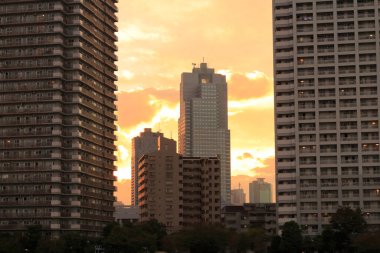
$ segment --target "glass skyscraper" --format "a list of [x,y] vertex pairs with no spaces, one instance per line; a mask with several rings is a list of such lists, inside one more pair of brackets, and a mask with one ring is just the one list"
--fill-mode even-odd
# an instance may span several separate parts
[[221,162],[221,191],[222,203],[230,203],[231,178],[230,157],[230,131],[228,128],[228,110],[227,85],[225,76],[215,73],[214,69],[208,68],[206,63],[201,63],[199,68],[194,67],[191,73],[183,73],[181,78],[180,97],[179,140],[179,153],[185,156],[206,157],[219,155]]

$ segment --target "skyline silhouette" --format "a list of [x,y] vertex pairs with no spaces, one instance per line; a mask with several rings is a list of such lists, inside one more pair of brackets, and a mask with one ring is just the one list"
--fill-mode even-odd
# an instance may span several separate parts
[[271,2],[238,0],[233,6],[226,1],[214,0],[186,2],[180,1],[132,1],[119,1],[119,25],[118,98],[118,168],[117,175],[119,179],[117,197],[128,204],[130,194],[128,181],[121,181],[130,179],[130,171],[131,139],[139,134],[146,127],[162,132],[167,136],[177,140],[177,122],[179,115],[179,86],[181,73],[190,70],[194,61],[198,66],[203,59],[218,72],[227,76],[229,101],[229,123],[231,131],[231,157],[232,189],[236,188],[240,180],[244,189],[248,193],[248,185],[243,183],[257,177],[265,177],[270,183],[274,184],[274,128],[273,115],[272,36]]

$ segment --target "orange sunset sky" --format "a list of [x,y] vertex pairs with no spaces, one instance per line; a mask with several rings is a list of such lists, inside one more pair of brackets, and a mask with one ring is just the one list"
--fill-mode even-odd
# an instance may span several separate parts
[[229,93],[229,126],[231,130],[232,188],[237,188],[239,183],[247,194],[248,184],[255,177],[265,177],[269,182],[274,183],[274,140],[272,54],[272,24],[271,1],[267,0],[135,0],[120,0],[118,5],[119,9],[118,76],[118,144],[117,198],[126,204],[130,204],[130,171],[131,139],[148,127],[164,133],[166,137],[177,139],[177,120],[179,116],[179,86],[181,72],[191,72],[192,64],[201,62],[203,57],[210,67],[227,76]]

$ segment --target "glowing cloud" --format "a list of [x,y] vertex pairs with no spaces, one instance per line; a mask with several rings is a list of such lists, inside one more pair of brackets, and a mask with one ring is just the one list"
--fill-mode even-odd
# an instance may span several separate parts
[[168,35],[163,35],[165,34],[165,30],[161,28],[161,29],[155,28],[157,29],[151,29],[150,31],[146,31],[142,30],[139,26],[134,25],[130,25],[126,27],[119,30],[117,34],[120,43],[121,42],[142,41],[151,41],[166,42],[170,41],[170,39]]

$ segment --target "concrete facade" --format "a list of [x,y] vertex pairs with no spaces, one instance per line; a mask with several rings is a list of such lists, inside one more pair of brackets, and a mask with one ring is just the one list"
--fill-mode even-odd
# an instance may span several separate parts
[[206,63],[201,63],[199,68],[194,67],[191,73],[183,73],[181,77],[180,98],[180,115],[178,127],[179,153],[185,156],[203,157],[220,156],[221,162],[221,194],[223,203],[230,203],[231,178],[230,153],[230,132],[228,128],[227,87],[225,76],[215,73],[214,69],[208,68]]
[[232,189],[231,192],[231,204],[234,205],[244,205],[242,204],[246,203],[246,194],[245,194],[243,189]]
[[248,203],[240,206],[227,206],[223,207],[222,212],[222,222],[225,227],[239,232],[243,232],[249,229],[264,229],[267,235],[276,235],[276,203],[266,204],[252,204]]
[[47,236],[57,237],[64,231],[76,232],[90,236],[100,236],[103,228],[106,224],[113,221],[114,184],[115,138],[116,84],[116,35],[117,9],[115,0],[100,1],[62,0],[51,1],[1,0],[0,5],[0,200],[0,232],[24,231],[31,225],[40,225]]
[[183,227],[186,227],[202,223],[215,224],[220,223],[221,215],[221,182],[220,184],[221,176],[221,162],[219,157],[190,157],[180,156],[180,166],[183,170],[182,184],[183,190]]
[[338,207],[343,206],[362,209],[366,216],[370,228],[377,229],[380,223],[380,197],[379,124],[379,68],[380,64],[379,13],[379,0],[344,0],[340,1],[324,0],[273,0],[274,34],[276,151],[276,176],[278,223],[280,228],[286,221],[295,220],[300,224],[305,233],[312,234],[320,233]]
[[136,206],[131,206],[125,205],[121,203],[117,202],[116,204],[115,202],[115,207],[114,218],[117,223],[122,224],[128,225],[130,224],[137,223],[139,220],[139,208]]
[[145,128],[143,133],[142,131],[139,136],[133,138],[132,140],[131,171],[131,204],[138,207],[138,163],[140,158],[144,155],[159,150],[159,138],[163,138],[163,134],[158,132],[154,132],[149,128]]
[[180,209],[182,196],[184,194],[180,191],[181,185],[180,186],[181,171],[179,165],[179,157],[176,152],[176,144],[174,140],[166,139],[167,143],[166,146],[161,144],[162,149],[145,155],[139,160],[138,175],[138,199],[140,218],[141,222],[154,219],[166,225],[169,231],[174,231],[180,229],[180,213],[182,213]]
[[170,232],[201,223],[220,223],[220,208],[221,204],[220,195],[220,160],[216,157],[205,158],[189,157],[184,157],[176,153],[175,148],[165,148],[164,144],[159,150],[143,156],[139,162],[139,184],[138,191],[140,214],[141,221],[147,221],[151,219],[155,219],[166,225]]
[[272,186],[271,184],[264,181],[266,179],[262,178],[257,178],[257,180],[253,181],[249,184],[249,202],[257,204],[262,203],[272,203]]

